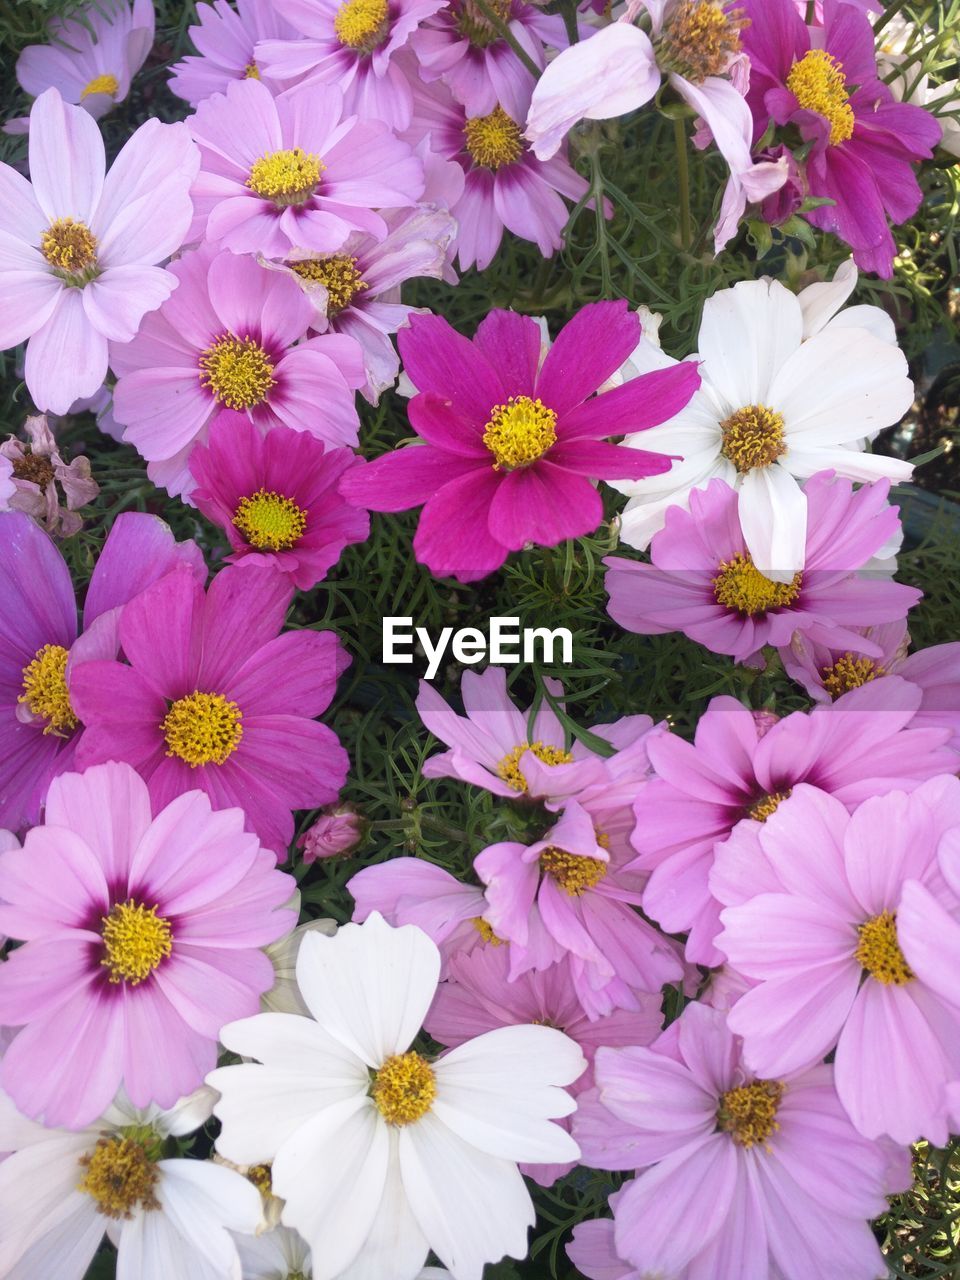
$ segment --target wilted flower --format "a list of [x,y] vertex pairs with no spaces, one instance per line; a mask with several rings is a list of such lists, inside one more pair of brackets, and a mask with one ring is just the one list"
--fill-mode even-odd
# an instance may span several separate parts
[[100,488],[92,478],[89,460],[81,455],[68,463],[63,460],[44,414],[27,417],[24,428],[30,442],[25,442],[12,435],[0,448],[0,456],[11,464],[12,493],[5,497],[0,492],[0,510],[19,510],[35,518],[51,535],[70,536],[78,532],[83,522],[76,510],[95,500]]

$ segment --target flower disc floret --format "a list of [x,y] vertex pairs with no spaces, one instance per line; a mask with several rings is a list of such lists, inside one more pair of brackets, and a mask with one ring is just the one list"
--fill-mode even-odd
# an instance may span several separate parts
[[209,389],[218,402],[233,410],[246,410],[261,404],[275,383],[273,362],[263,347],[252,338],[240,339],[231,334],[223,334],[203,351],[199,359],[201,385]]
[[323,284],[328,292],[327,316],[333,318],[349,306],[356,294],[368,288],[358,268],[357,258],[348,254],[337,254],[292,262],[291,269],[302,279]]
[[520,768],[520,761],[524,753],[529,750],[542,762],[550,766],[572,762],[573,757],[563,749],[545,744],[539,740],[532,743],[524,742],[517,745],[501,759],[497,767],[498,776],[513,790],[521,793],[527,790],[527,781]]
[[856,960],[869,975],[884,985],[904,986],[915,979],[915,975],[907,964],[898,940],[895,914],[886,910],[858,927],[859,943],[855,953]]
[[146,1210],[154,1210],[160,1207],[154,1191],[158,1176],[157,1164],[150,1159],[146,1146],[130,1137],[115,1136],[100,1138],[93,1153],[81,1157],[80,1164],[85,1171],[77,1187],[96,1201],[100,1214],[115,1219],[130,1219],[138,1205]]
[[748,554],[738,553],[728,561],[721,561],[717,576],[712,580],[715,599],[721,606],[743,617],[762,616],[773,610],[788,607],[796,602],[802,587],[802,572],[797,572],[789,583],[775,582],[765,576],[756,568]]
[[850,652],[846,652],[832,664],[823,669],[821,675],[824,688],[834,700],[846,693],[886,674],[885,669],[870,658]]
[[249,544],[260,550],[278,551],[287,550],[295,546],[305,532],[308,512],[291,499],[274,491],[261,488],[252,495],[241,498],[233,518],[233,523]]
[[787,451],[784,419],[779,413],[761,404],[753,404],[739,409],[721,423],[722,441],[721,452],[736,468],[739,473],[744,474],[754,469],[769,466]]
[[113,985],[122,982],[136,987],[149,976],[172,951],[172,931],[168,919],[157,915],[157,906],[147,907],[131,898],[125,902],[115,904],[107,915],[102,918],[102,935],[105,951],[100,965],[109,969],[109,980]]
[[747,811],[747,816],[756,821],[763,823],[775,812],[783,801],[789,798],[792,792],[792,787],[780,792],[774,792],[761,796],[750,805]]
[[716,0],[681,0],[669,18],[659,45],[658,60],[662,66],[695,83],[700,83],[708,77],[722,75],[728,68],[731,58],[741,52],[740,32],[749,22],[736,10],[728,11]]
[[541,870],[548,875],[570,896],[582,896],[586,891],[595,887],[606,876],[607,864],[598,859],[571,853],[551,845],[540,854],[539,863]]
[[252,166],[246,185],[257,194],[266,199],[272,200],[277,208],[303,205],[315,191],[325,166],[317,155],[296,147],[267,153],[257,159]]
[[32,714],[47,721],[43,733],[64,736],[73,731],[79,723],[71,705],[66,681],[67,649],[62,646],[49,644],[41,647],[23,670],[22,693],[18,698],[18,702],[25,705]]
[[495,405],[483,432],[483,443],[495,457],[494,470],[512,470],[530,465],[541,457],[556,441],[557,414],[539,400],[523,395],[510,398],[507,403]]
[[784,1086],[780,1081],[759,1080],[724,1092],[721,1096],[717,1113],[717,1123],[720,1131],[728,1133],[736,1144],[748,1149],[756,1145],[766,1145],[771,1135],[780,1128],[776,1115],[784,1093]]
[[[476,48],[485,49],[500,38],[500,33],[473,0],[461,0],[456,21],[457,31]],[[509,22],[512,5],[511,0],[489,0],[489,8],[501,22]]]
[[71,282],[87,282],[97,270],[97,240],[94,234],[83,222],[70,217],[55,219],[41,235],[40,250],[43,256],[59,275]]
[[80,98],[81,102],[88,96],[96,94],[102,94],[115,97],[119,88],[119,81],[113,74],[101,74],[91,79],[81,92]]
[[387,38],[389,28],[387,0],[344,0],[334,18],[334,30],[341,44],[363,54],[369,54]]
[[436,1095],[436,1078],[432,1067],[422,1056],[414,1051],[390,1056],[376,1072],[371,1091],[371,1096],[378,1111],[389,1124],[403,1126],[421,1119],[430,1109]]
[[813,48],[794,64],[787,77],[786,86],[795,96],[801,108],[820,114],[830,123],[830,145],[837,145],[852,138],[856,121],[855,114],[850,102],[842,63],[826,50]]
[[505,940],[497,935],[491,925],[481,916],[472,917],[470,921],[484,942],[494,946],[499,946],[504,945]]
[[489,114],[468,119],[465,124],[464,131],[467,151],[476,165],[496,171],[505,165],[513,164],[521,157],[524,148],[520,127],[499,105]]
[[193,768],[211,763],[222,765],[236,749],[243,736],[242,713],[236,703],[226,699],[223,695],[195,690],[190,694],[174,701],[160,726],[167,744],[167,756],[177,756]]

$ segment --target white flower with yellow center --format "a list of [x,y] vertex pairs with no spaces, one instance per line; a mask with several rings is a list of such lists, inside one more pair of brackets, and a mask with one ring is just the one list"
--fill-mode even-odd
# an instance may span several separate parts
[[562,1088],[576,1080],[587,1065],[577,1045],[558,1030],[534,1025],[497,1028],[434,1060],[411,1047],[437,989],[441,954],[428,936],[414,926],[392,928],[375,912],[361,925],[344,925],[333,938],[313,932],[302,938],[297,964],[298,985],[313,1018],[269,1012],[226,1025],[220,1036],[226,1049],[257,1062],[218,1068],[207,1079],[222,1095],[215,1109],[223,1127],[216,1146],[224,1157],[239,1164],[270,1163],[273,1192],[285,1201],[281,1222],[297,1230],[312,1250],[312,1280],[376,1276],[414,1280],[431,1249],[457,1280],[480,1280],[484,1264],[505,1256],[524,1257],[535,1211],[516,1163],[561,1163],[579,1158],[578,1146],[553,1120],[571,1114],[576,1104]]

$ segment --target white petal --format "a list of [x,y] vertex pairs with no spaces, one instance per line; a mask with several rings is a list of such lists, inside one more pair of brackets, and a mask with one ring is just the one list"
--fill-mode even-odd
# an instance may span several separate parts
[[785,468],[775,463],[766,467],[754,469],[746,474],[739,490],[738,513],[746,544],[755,565],[762,573],[774,580],[789,582],[795,572],[804,566],[807,519],[807,500],[796,481]]
[[72,1210],[58,1225],[38,1239],[23,1255],[11,1270],[3,1272],[4,1280],[38,1280],[42,1277],[54,1277],[58,1280],[83,1280],[92,1258],[103,1239],[104,1219],[98,1214],[92,1197],[83,1194],[70,1198]]
[[262,1203],[260,1192],[253,1184],[240,1174],[212,1161],[173,1159],[160,1161],[158,1166],[161,1176],[155,1189],[162,1211],[193,1253],[201,1255],[223,1276],[230,1274],[237,1262],[236,1247],[229,1230],[253,1235],[262,1219]]
[[122,1222],[118,1246],[116,1280],[170,1280],[173,1276],[181,1280],[240,1280],[239,1258],[235,1269],[224,1272],[213,1267],[203,1256],[196,1253],[193,1243],[186,1240],[163,1212],[137,1213],[131,1220]]
[[80,1177],[79,1159],[95,1145],[95,1139],[89,1133],[71,1134],[65,1131],[51,1131],[47,1142],[35,1142],[0,1162],[0,1224],[4,1225],[0,1239],[0,1276],[4,1275],[13,1262],[34,1242],[72,1215],[88,1197],[76,1190]]
[[834,470],[839,476],[867,483],[886,476],[895,481],[909,481],[915,468],[907,461],[883,455],[859,451],[848,447],[838,446],[834,448],[801,449],[791,447],[788,455],[784,457],[783,464],[792,474],[800,478],[808,478],[822,470]]
[[390,1141],[390,1157],[386,1182],[381,1200],[372,1229],[355,1261],[341,1273],[337,1280],[383,1280],[387,1275],[392,1280],[413,1280],[420,1272],[429,1250],[429,1245],[418,1225],[404,1193],[398,1156],[399,1130],[388,1125]]
[[803,316],[803,336],[806,340],[819,332],[836,314],[851,295],[856,286],[858,278],[857,269],[851,256],[836,269],[832,281],[816,282],[801,290],[797,296]]
[[56,307],[46,323],[30,337],[27,347],[24,370],[26,384],[37,407],[48,412],[66,414],[75,400],[91,396],[101,387],[107,373],[108,353],[107,340],[94,328],[86,317],[79,289],[64,289],[60,293]]
[[258,1236],[238,1236],[236,1242],[243,1269],[244,1280],[277,1280],[289,1273],[299,1271],[306,1275],[310,1275],[309,1248],[296,1231],[281,1225]]
[[720,290],[705,302],[698,341],[699,354],[704,362],[703,374],[726,400],[731,410],[755,404],[770,404],[771,386],[779,370],[800,345],[802,337],[802,314],[796,296],[776,280],[743,281],[730,289]]
[[156,1122],[158,1129],[163,1133],[179,1136],[191,1133],[205,1123],[213,1113],[213,1108],[218,1096],[215,1090],[207,1086],[201,1086],[191,1094],[179,1100],[173,1107],[159,1113]]
[[88,112],[79,107],[64,103],[56,89],[48,89],[35,100],[30,115],[29,144],[29,165],[34,194],[43,212],[51,222],[62,217],[73,217],[89,226],[102,189],[105,166],[105,152],[99,128]]

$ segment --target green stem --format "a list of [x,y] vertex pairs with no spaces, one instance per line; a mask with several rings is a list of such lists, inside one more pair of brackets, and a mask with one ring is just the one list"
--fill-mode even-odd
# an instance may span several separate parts
[[685,250],[690,247],[692,232],[689,174],[685,127],[683,119],[678,118],[674,120],[674,134],[677,157],[680,208],[680,231],[681,247]]
[[609,248],[608,247],[604,212],[605,192],[605,185],[599,157],[599,136],[601,125],[594,121],[594,144],[590,153],[591,175],[591,196],[594,206],[596,237],[599,248],[601,272],[601,295],[603,299],[614,298]]
[[419,819],[421,828],[426,828],[452,841],[462,844],[467,844],[469,840],[468,834],[464,831],[430,815],[421,813]]
[[887,7],[876,21],[873,28],[875,36],[881,31],[894,16],[906,7],[908,0],[894,0],[894,2]]
[[564,21],[569,44],[572,45],[579,41],[578,18],[578,7],[575,1],[572,3],[568,2],[563,4],[562,9],[562,14]]
[[476,6],[490,24],[512,49],[522,63],[535,78],[539,79],[541,70],[525,50],[509,27],[485,0],[474,0]]

